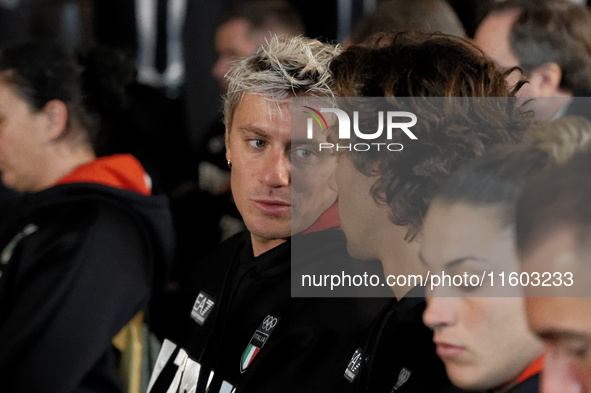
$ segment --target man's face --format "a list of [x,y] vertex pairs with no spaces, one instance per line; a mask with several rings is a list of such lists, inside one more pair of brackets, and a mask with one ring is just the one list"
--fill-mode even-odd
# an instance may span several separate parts
[[350,255],[362,259],[371,259],[376,258],[377,242],[381,241],[376,237],[376,228],[386,221],[391,225],[389,221],[389,207],[385,205],[379,205],[372,195],[371,190],[374,183],[378,180],[378,176],[367,176],[358,170],[353,163],[349,153],[344,153],[339,156],[332,187],[338,191],[339,201],[338,207],[341,224],[347,240],[347,249]]
[[[530,328],[543,339],[546,346],[546,355],[542,380],[542,391],[567,393],[576,392],[591,393],[591,297],[549,297],[547,292],[545,297],[526,297],[526,310]],[[588,257],[584,261],[576,248],[576,233],[567,227],[556,231],[523,257],[523,263],[529,270],[554,271],[573,270],[573,280],[588,279],[588,273],[578,270],[576,266],[588,263]]]
[[[529,107],[535,111],[537,120],[550,120],[560,108],[567,102],[559,99],[553,99],[549,97],[559,97],[570,96],[570,93],[561,90],[560,86],[561,74],[560,67],[554,63],[546,63],[527,71],[526,77],[527,81],[516,93],[517,97],[538,98],[529,103]],[[501,12],[488,15],[481,23],[475,32],[474,41],[493,61],[504,68],[521,67],[520,61],[511,49],[510,36],[512,28],[520,15],[520,9],[510,9]],[[509,86],[514,87],[523,75],[518,71],[514,71],[507,77]]]
[[519,61],[511,49],[510,40],[510,35],[511,29],[520,14],[518,10],[509,10],[498,13],[494,13],[489,15],[481,22],[476,31],[474,37],[474,41],[485,53],[488,56],[499,65],[503,67],[508,68],[519,66]]
[[[308,141],[298,137],[296,129],[292,135],[291,103],[275,103],[255,94],[246,94],[234,111],[231,127],[226,133],[227,158],[232,161],[231,186],[234,199],[244,221],[252,236],[255,255],[277,246],[290,236],[303,231],[312,225],[336,200],[336,193],[329,188],[328,180],[336,164],[336,158],[330,154],[321,154],[317,152],[318,143],[326,140],[319,132],[316,140]],[[300,131],[304,135],[305,126]],[[306,124],[304,119],[299,123]]]
[[[498,297],[491,286],[449,285],[429,290],[426,309],[423,318],[426,325],[435,329],[433,338],[438,355],[444,362],[448,376],[454,384],[464,389],[473,390],[498,389],[513,384],[519,376],[541,353],[541,345],[527,327],[522,297]],[[514,244],[512,230],[503,223],[504,211],[495,206],[478,206],[462,203],[446,204],[436,201],[429,208],[425,220],[421,245],[421,258],[431,271],[439,275],[444,272],[452,276],[467,274],[481,276],[489,272],[510,272],[518,269],[518,260]]]
[[215,47],[218,57],[212,71],[213,76],[217,79],[221,90],[225,93],[228,88],[228,83],[224,77],[229,70],[233,62],[246,57],[252,53],[259,46],[259,42],[255,42],[251,37],[251,29],[249,24],[246,20],[240,19],[233,19],[220,26],[216,32],[215,37]]
[[[510,34],[513,25],[520,15],[520,11],[516,9],[491,14],[486,17],[477,28],[474,37],[474,42],[496,63],[502,67],[509,68],[520,66],[520,62],[512,51],[510,41]],[[517,96],[532,97],[536,96],[535,91],[532,91],[532,83],[527,83],[517,92]],[[511,74],[508,79],[509,85],[512,86],[518,82],[521,75],[516,71]]]

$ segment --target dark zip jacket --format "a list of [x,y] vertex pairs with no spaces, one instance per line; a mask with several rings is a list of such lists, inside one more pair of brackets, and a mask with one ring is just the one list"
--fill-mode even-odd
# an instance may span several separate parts
[[9,393],[119,392],[123,389],[119,372],[118,354],[112,344],[113,337],[140,311],[145,310],[156,278],[161,276],[173,248],[172,226],[166,200],[100,184],[84,183],[71,183],[56,186],[40,192],[15,199],[0,220],[0,343],[0,391]]
[[257,257],[253,257],[249,232],[243,232],[226,241],[211,255],[201,263],[192,278],[194,292],[184,306],[185,321],[170,334],[159,355],[149,391],[153,393],[172,391],[189,392],[194,388],[197,393],[252,392],[263,393],[324,392],[336,381],[340,381],[350,357],[348,350],[366,328],[384,303],[384,299],[338,298],[301,298],[291,296],[291,265],[301,263],[320,263],[329,255],[347,264],[351,259],[346,252],[344,235],[341,230],[329,229],[296,236],[300,250],[296,257],[292,252],[292,241],[295,237]]

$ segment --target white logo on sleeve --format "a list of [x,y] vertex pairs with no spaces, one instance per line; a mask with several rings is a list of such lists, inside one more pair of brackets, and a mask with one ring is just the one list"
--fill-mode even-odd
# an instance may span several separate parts
[[[190,358],[185,350],[178,348],[178,352],[173,356],[178,346],[169,340],[165,339],[156,362],[147,391],[153,393],[163,392],[170,393],[195,393],[200,378],[201,364]],[[176,370],[172,378],[164,382],[160,382],[160,387],[154,388],[157,380],[163,375],[162,371],[168,364],[169,368],[171,364],[175,366]],[[224,380],[221,385],[220,389],[216,393],[235,393],[236,387],[230,383]],[[207,377],[206,386],[206,392],[215,393],[210,391],[210,385],[214,377],[215,373],[212,369]],[[170,378],[169,374],[166,378]]]

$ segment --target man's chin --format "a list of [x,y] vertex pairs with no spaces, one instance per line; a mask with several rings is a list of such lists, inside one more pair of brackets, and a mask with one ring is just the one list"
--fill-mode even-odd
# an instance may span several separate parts
[[357,259],[362,260],[370,260],[375,259],[375,257],[371,255],[370,254],[370,253],[354,241],[350,241],[348,237],[346,243],[346,245],[347,251],[350,256]]
[[263,240],[275,240],[286,239],[291,236],[291,228],[288,223],[287,227],[283,226],[274,227],[270,225],[266,225],[258,223],[257,224],[249,225],[247,223],[247,228],[251,234]]

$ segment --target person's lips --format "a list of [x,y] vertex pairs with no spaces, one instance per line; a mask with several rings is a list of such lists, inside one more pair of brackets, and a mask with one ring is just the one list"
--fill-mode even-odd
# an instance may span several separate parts
[[260,199],[258,200],[253,200],[256,207],[266,215],[277,216],[282,215],[288,212],[291,208],[291,204],[283,200],[273,199]]
[[465,351],[464,347],[459,346],[444,342],[435,342],[436,346],[436,353],[442,360],[451,359],[455,358],[459,356]]

